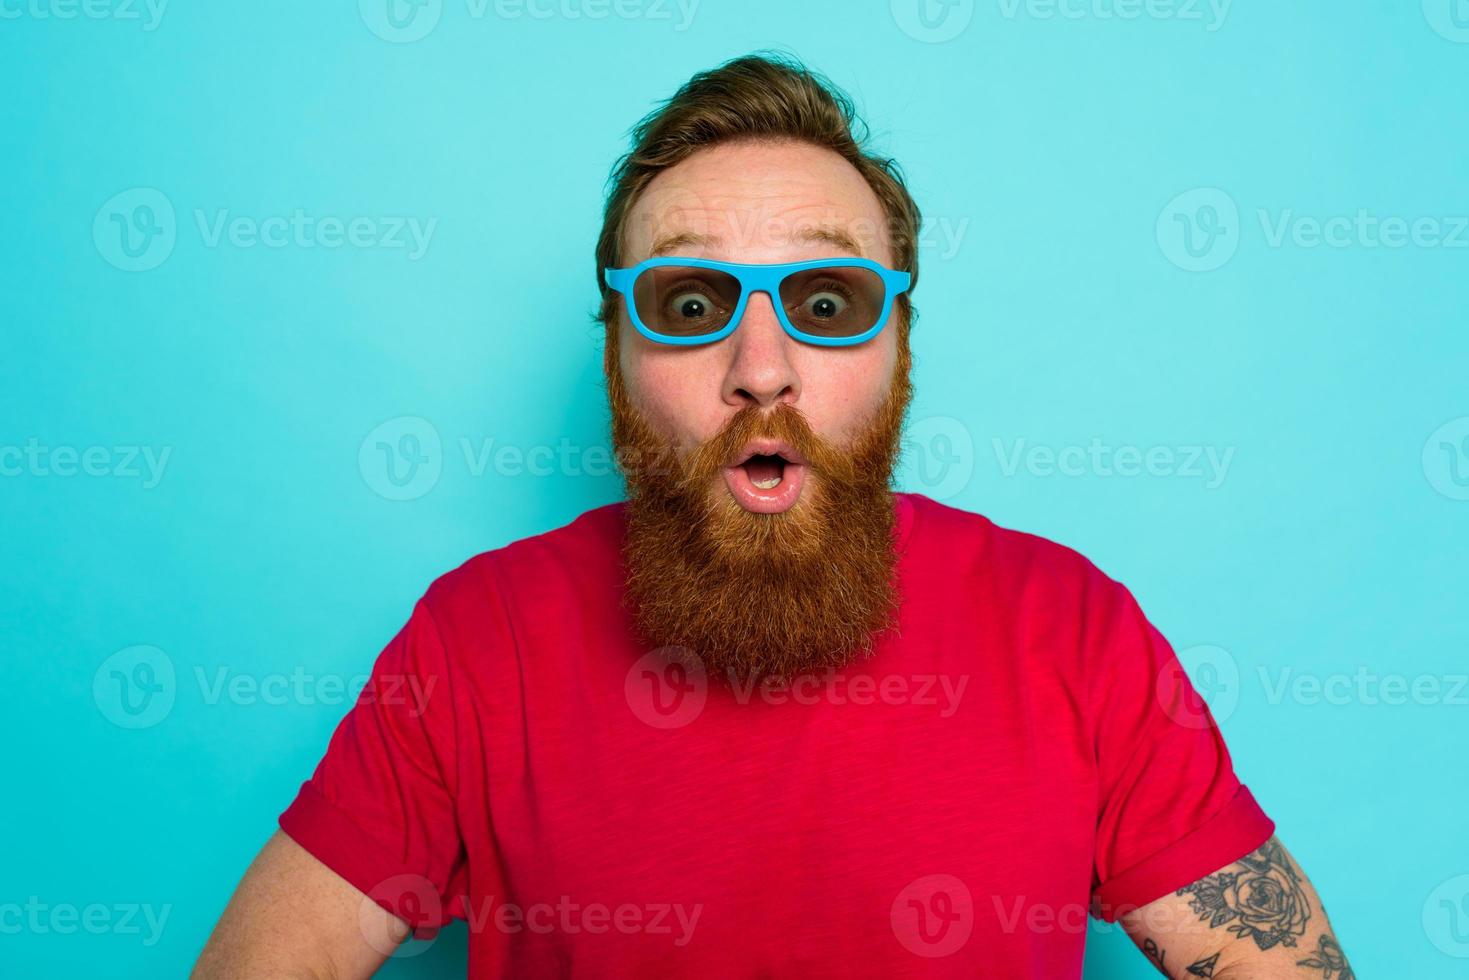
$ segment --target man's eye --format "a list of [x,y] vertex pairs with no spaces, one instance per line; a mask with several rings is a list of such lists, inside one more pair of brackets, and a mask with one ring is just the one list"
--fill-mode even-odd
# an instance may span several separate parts
[[678,316],[690,319],[698,319],[706,317],[714,311],[716,303],[704,293],[692,291],[685,291],[672,297],[670,301],[670,309]]
[[848,303],[846,298],[835,292],[825,291],[816,293],[806,299],[804,306],[809,315],[822,319],[828,319],[838,317],[846,310]]

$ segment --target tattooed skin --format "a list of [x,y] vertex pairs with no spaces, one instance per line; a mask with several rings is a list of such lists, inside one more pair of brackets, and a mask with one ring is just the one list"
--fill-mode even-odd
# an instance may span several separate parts
[[1167,968],[1165,963],[1166,951],[1160,948],[1154,940],[1150,938],[1145,940],[1142,946],[1142,952],[1158,967],[1160,971],[1167,975]]
[[1311,967],[1322,971],[1323,980],[1355,980],[1355,974],[1347,963],[1340,946],[1332,936],[1323,934],[1319,938],[1316,952],[1310,957],[1297,961],[1297,965]]
[[1224,926],[1234,935],[1253,939],[1260,951],[1280,945],[1294,948],[1298,938],[1305,934],[1310,915],[1309,901],[1301,886],[1301,879],[1279,842],[1272,838],[1258,850],[1239,860],[1240,869],[1211,875],[1177,891],[1177,896],[1190,895],[1190,909],[1213,928]]
[[1189,975],[1205,978],[1212,978],[1219,958],[1220,953],[1216,952],[1206,958],[1197,960],[1186,968]]

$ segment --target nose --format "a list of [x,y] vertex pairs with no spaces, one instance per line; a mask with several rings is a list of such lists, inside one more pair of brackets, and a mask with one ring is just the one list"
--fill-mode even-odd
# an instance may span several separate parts
[[778,319],[771,297],[762,291],[750,295],[739,324],[729,339],[730,360],[722,386],[722,399],[738,409],[754,404],[766,410],[782,402],[794,403],[800,395],[800,378],[789,356],[796,342],[786,334]]

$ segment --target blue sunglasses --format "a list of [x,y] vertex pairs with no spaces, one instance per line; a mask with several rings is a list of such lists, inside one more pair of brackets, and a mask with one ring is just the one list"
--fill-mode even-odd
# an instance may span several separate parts
[[784,331],[795,339],[810,344],[833,347],[858,345],[875,337],[886,325],[895,297],[911,288],[911,273],[892,270],[868,259],[844,257],[777,264],[746,264],[685,257],[655,257],[628,268],[604,270],[606,286],[623,295],[633,325],[647,340],[672,345],[709,344],[726,338],[737,329],[751,294],[760,291],[769,297]]

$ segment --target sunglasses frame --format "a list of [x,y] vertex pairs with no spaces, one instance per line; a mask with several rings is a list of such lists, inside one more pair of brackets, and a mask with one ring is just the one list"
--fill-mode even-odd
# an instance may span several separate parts
[[[604,279],[608,287],[622,295],[631,323],[644,337],[656,343],[680,346],[702,345],[721,341],[738,329],[751,294],[764,292],[770,300],[780,323],[787,334],[804,343],[828,347],[856,346],[879,335],[889,319],[895,298],[910,289],[912,276],[909,272],[893,270],[869,259],[847,256],[809,260],[791,263],[759,264],[726,262],[708,259],[671,256],[649,258],[631,267],[605,270]],[[734,277],[740,284],[740,297],[726,325],[713,333],[690,336],[677,336],[661,334],[649,328],[639,316],[632,290],[637,279],[645,270],[664,266],[681,266],[722,271]],[[877,273],[885,286],[882,308],[876,323],[865,332],[848,337],[817,336],[800,330],[789,320],[780,298],[779,285],[790,275],[815,268],[862,268]]]

